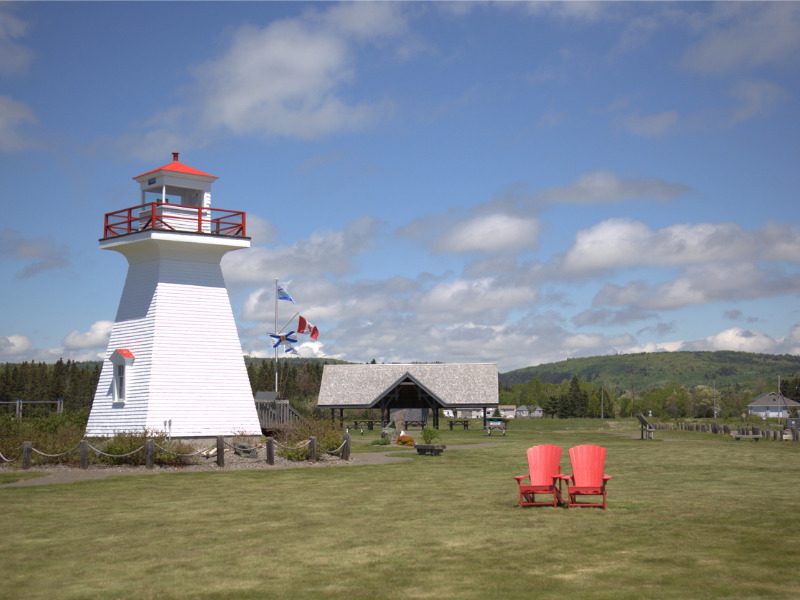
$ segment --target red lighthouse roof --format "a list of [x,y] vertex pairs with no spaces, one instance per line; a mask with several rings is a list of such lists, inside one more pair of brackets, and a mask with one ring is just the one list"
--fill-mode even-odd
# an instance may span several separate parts
[[144,176],[152,174],[161,171],[168,171],[216,179],[218,178],[213,175],[196,169],[184,164],[179,161],[179,152],[172,152],[173,159],[171,162],[136,176],[134,179],[136,180]]

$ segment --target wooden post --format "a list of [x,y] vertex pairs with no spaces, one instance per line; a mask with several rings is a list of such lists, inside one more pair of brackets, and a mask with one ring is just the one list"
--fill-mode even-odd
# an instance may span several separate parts
[[153,438],[147,438],[144,445],[145,447],[145,465],[147,469],[153,469],[154,465],[155,446]]
[[316,437],[312,436],[309,438],[308,453],[308,460],[312,462],[316,462],[317,458],[317,441]]
[[79,443],[80,463],[80,468],[84,469],[88,469],[88,441],[84,439]]
[[342,451],[342,459],[346,461],[350,461],[350,447],[351,439],[349,433],[345,433],[344,438],[344,443]]
[[266,458],[266,462],[270,465],[274,465],[275,461],[275,439],[271,436],[267,436]]
[[224,453],[225,449],[224,438],[223,436],[219,436],[216,438],[217,442],[217,465],[220,467],[224,467],[225,463],[224,458]]
[[22,400],[17,398],[16,403],[16,418],[19,418],[18,419],[22,417]]
[[32,441],[24,441],[22,448],[22,469],[28,469],[31,467],[32,451]]

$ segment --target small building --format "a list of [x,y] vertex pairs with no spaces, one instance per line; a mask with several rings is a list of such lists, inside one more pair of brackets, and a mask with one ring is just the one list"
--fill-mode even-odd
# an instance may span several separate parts
[[499,405],[498,408],[501,417],[505,419],[514,419],[516,415],[516,411],[517,407],[514,405]]
[[526,405],[520,405],[516,407],[515,415],[516,413],[516,418],[530,418],[530,408]]
[[481,417],[490,416],[498,404],[498,377],[497,368],[495,364],[437,363],[433,364],[325,364],[317,406],[321,409],[330,409],[332,419],[337,409],[342,423],[344,409],[375,409],[380,411],[380,420],[386,424],[393,409],[417,409],[427,413],[431,410],[433,427],[438,428],[440,409],[478,411]]
[[537,405],[530,412],[530,417],[535,418],[543,418],[544,416],[544,412],[543,408]]
[[794,409],[800,408],[800,403],[799,403],[776,392],[770,392],[761,395],[747,405],[748,414],[765,418],[787,418]]

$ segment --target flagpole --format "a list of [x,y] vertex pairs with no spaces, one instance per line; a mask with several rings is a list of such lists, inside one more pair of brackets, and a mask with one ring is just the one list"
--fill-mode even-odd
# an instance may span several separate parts
[[[278,279],[275,279],[275,289],[274,312],[274,331],[278,333],[277,329],[278,317]],[[278,348],[277,345],[274,349],[274,353],[275,373],[274,390],[276,395],[276,399],[278,399]]]

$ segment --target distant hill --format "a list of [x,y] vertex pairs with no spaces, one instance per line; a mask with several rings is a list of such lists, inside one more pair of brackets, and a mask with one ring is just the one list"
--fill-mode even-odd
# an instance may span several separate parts
[[509,386],[526,382],[537,377],[544,383],[560,383],[576,375],[582,380],[626,390],[634,389],[640,391],[658,388],[670,383],[676,383],[687,386],[704,385],[715,385],[720,388],[738,384],[754,388],[776,386],[778,376],[786,378],[800,376],[800,356],[760,354],[728,351],[711,352],[662,352],[576,358],[558,362],[523,368],[500,374],[500,385]]

